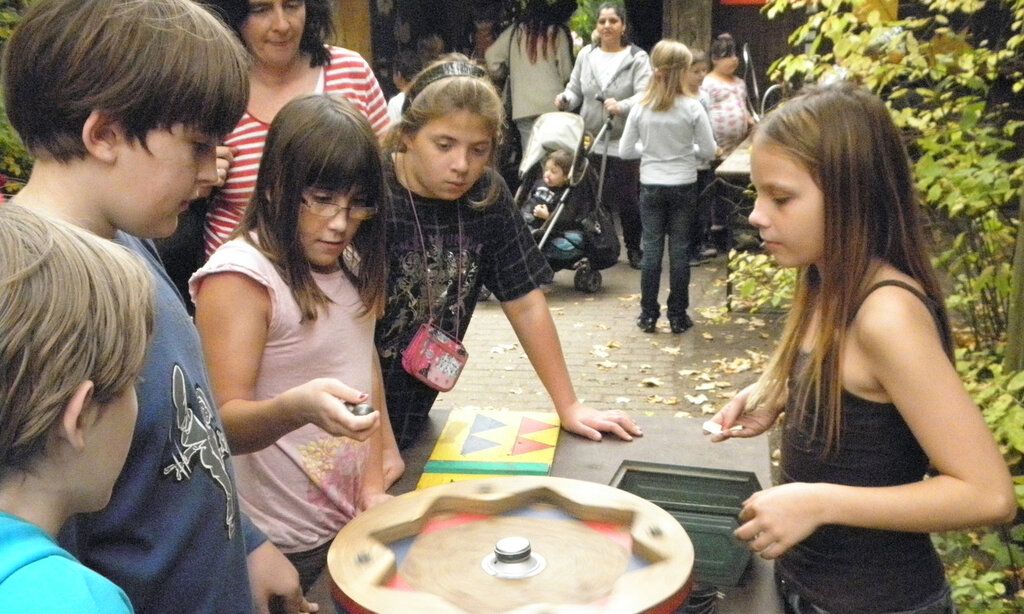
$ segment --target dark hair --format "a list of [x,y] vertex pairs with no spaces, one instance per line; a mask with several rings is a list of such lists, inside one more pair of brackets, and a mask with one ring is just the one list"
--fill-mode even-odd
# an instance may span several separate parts
[[51,156],[62,164],[87,156],[81,129],[94,110],[122,126],[129,138],[145,146],[148,131],[169,128],[179,123],[208,136],[220,138],[234,128],[245,109],[248,97],[249,56],[215,17],[190,0],[92,0],[41,0],[30,7],[6,45],[3,61],[3,87],[7,115],[30,152],[37,157]]
[[709,58],[707,52],[700,50],[691,48],[690,50],[692,55],[691,66],[695,64],[709,64]]
[[[268,257],[291,289],[306,322],[316,320],[318,308],[326,305],[329,300],[315,282],[298,237],[298,222],[303,192],[310,188],[333,192],[345,192],[356,186],[361,187],[370,206],[377,207],[378,215],[362,223],[350,247],[355,253],[342,255],[339,264],[356,286],[363,303],[370,312],[378,315],[384,306],[387,269],[384,236],[389,201],[383,177],[381,154],[377,138],[364,115],[345,99],[327,94],[300,96],[286,104],[275,117],[270,127],[251,202],[235,235],[243,237]],[[249,234],[255,232],[256,242]]]
[[544,161],[546,162],[551,161],[562,170],[564,174],[568,177],[573,163],[573,154],[566,150],[558,148],[551,151],[546,157]]
[[712,43],[710,50],[710,57],[712,61],[721,59],[731,57],[736,55],[736,47],[733,37],[727,33],[720,33]]
[[[327,66],[330,62],[330,53],[326,47],[327,42],[333,38],[334,31],[331,4],[328,0],[304,0],[306,15],[303,31],[299,47],[300,52],[310,55],[310,67]],[[250,13],[250,0],[198,0],[218,13],[233,30],[238,38],[242,40],[241,29]]]
[[[528,59],[531,64],[536,64],[539,49],[546,60],[549,56],[549,52],[554,53],[556,48],[558,33],[564,29],[564,25],[571,15],[566,13],[563,3],[550,4],[545,0],[532,0],[525,8],[517,24],[522,31],[519,35],[517,41],[521,48],[525,50]],[[523,37],[525,33],[526,44],[523,48]]]
[[608,1],[602,3],[598,8],[595,16],[599,19],[601,11],[608,10],[613,10],[625,26],[621,42],[624,46],[629,43],[629,33],[631,29],[628,19],[628,14],[625,7],[619,2]]
[[412,81],[415,77],[422,69],[422,61],[420,56],[415,50],[408,48],[403,48],[396,54],[392,73],[401,75],[407,81]]

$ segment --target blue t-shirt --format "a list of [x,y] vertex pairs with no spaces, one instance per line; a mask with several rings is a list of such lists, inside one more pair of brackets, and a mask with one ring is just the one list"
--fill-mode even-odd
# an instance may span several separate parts
[[90,613],[117,614],[134,612],[124,591],[107,579],[83,565],[59,546],[40,528],[15,516],[0,512],[0,612],[44,612],[56,614],[83,614]]
[[219,414],[213,401],[198,334],[181,298],[150,243],[119,232],[115,241],[140,256],[152,272],[156,289],[154,335],[137,387],[139,414],[127,460],[105,510],[72,518],[59,537],[59,542],[85,564],[121,586],[138,612],[224,613],[251,612],[252,602],[245,555],[266,540],[240,513],[229,452]]

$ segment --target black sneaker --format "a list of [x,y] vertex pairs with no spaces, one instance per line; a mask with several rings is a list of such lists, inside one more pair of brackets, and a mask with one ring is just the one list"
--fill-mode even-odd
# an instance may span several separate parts
[[629,265],[632,269],[640,270],[642,265],[642,251],[638,249],[627,249],[627,257]]
[[657,317],[654,317],[641,315],[637,320],[636,323],[638,327],[642,332],[649,333],[654,333],[656,328]]
[[[680,334],[693,327],[693,322],[688,315],[685,314],[678,318],[671,318],[669,321],[672,333],[676,334]],[[638,325],[639,327],[639,320]]]

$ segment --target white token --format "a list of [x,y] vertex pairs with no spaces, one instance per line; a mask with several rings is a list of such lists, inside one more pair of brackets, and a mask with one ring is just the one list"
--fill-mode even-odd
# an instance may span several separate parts
[[[721,425],[711,420],[707,420],[702,427],[706,433],[716,435],[721,434],[723,430]],[[743,425],[735,425],[729,429],[732,432],[736,432],[743,429]]]

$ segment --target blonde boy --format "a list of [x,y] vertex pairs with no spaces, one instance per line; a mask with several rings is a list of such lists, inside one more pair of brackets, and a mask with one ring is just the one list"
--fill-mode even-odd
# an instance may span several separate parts
[[72,226],[12,205],[0,207],[0,612],[22,611],[27,607],[39,612],[131,612],[126,594],[108,580],[83,566],[53,541],[70,514],[96,511],[105,505],[126,458],[138,410],[133,385],[141,369],[153,324],[152,280],[146,268],[125,249]]

